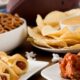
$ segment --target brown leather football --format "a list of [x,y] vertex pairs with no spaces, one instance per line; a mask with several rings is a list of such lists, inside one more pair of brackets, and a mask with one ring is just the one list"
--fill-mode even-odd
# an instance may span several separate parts
[[59,10],[63,11],[78,7],[79,7],[79,2],[80,0],[10,0],[10,1],[7,7],[7,12],[14,13],[18,13],[19,15],[27,20],[28,24],[32,24],[31,25],[35,23],[36,15],[39,14],[41,14],[44,18],[45,15],[51,11],[55,10]]

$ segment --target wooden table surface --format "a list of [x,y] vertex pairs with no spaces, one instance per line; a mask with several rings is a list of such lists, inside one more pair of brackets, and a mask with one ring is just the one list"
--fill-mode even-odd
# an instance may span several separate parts
[[[47,52],[36,48],[34,47],[30,44],[28,43],[30,42],[23,41],[25,42],[21,44],[23,45],[21,45],[17,48],[10,52],[11,54],[11,55],[15,53],[19,53],[23,55],[24,56],[26,51],[30,52],[31,51],[32,51],[37,54],[36,57],[37,60],[46,61],[50,62],[49,63],[50,66],[52,63],[51,64],[52,54],[51,52]],[[45,79],[40,75],[41,71],[40,71],[35,74],[30,78],[27,80],[47,80]],[[62,56],[62,55],[61,54],[61,56]]]

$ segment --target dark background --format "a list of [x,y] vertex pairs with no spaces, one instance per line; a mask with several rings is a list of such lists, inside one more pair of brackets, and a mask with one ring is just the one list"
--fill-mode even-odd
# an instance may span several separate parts
[[37,13],[38,14],[42,14],[40,15],[44,18],[46,14],[47,14],[52,11],[57,10],[63,11],[70,10],[70,9],[79,7],[80,0],[10,0],[10,2],[7,7],[7,12],[9,12],[15,14],[13,13],[17,13],[22,17],[26,19],[29,25],[35,25],[35,21]]

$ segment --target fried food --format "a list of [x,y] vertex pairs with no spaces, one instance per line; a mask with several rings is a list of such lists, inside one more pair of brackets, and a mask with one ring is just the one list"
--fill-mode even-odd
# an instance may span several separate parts
[[57,32],[58,30],[49,25],[47,25],[43,27],[41,31],[41,34],[44,36],[51,34],[53,34]]
[[[52,48],[61,49],[80,49],[80,29],[79,25],[76,29],[75,27],[74,30],[72,30],[68,27],[73,27],[71,26],[65,26],[62,28],[61,29],[61,25],[60,25],[62,21],[63,21],[67,18],[71,19],[67,22],[69,22],[72,24],[73,26],[75,24],[73,23],[73,24],[71,23],[74,22],[77,23],[77,22],[79,23],[80,21],[77,20],[79,20],[79,16],[78,18],[79,15],[76,15],[76,11],[79,11],[80,13],[80,9],[72,9],[74,10],[66,11],[67,12],[53,11],[51,12],[47,15],[46,15],[44,19],[40,16],[42,15],[37,15],[36,24],[38,25],[34,28],[32,28],[28,27],[28,33],[30,38],[29,40],[30,42],[42,47]],[[74,16],[72,18],[72,14],[75,15],[75,19]],[[71,22],[69,21],[72,21],[72,22]],[[57,26],[59,27],[56,27]]]
[[54,36],[59,37],[63,35],[64,33],[69,31],[69,30],[66,26],[65,28],[58,30],[51,34],[47,34],[47,36],[54,38]]
[[59,62],[61,74],[62,77],[67,79],[68,78],[72,80],[79,80],[80,78],[80,55],[78,53],[78,55],[70,53],[67,53],[61,61]]
[[47,43],[45,37],[41,36],[42,35],[38,32],[35,31],[37,30],[33,30],[36,28],[32,29],[29,27],[28,28],[28,33],[31,38],[32,38],[32,40],[29,41],[33,42],[32,41],[33,40],[33,41],[35,44],[46,47],[50,47]]
[[59,25],[59,22],[68,16],[63,12],[57,11],[53,11],[51,12],[47,15],[46,16],[44,19],[44,23],[46,24],[53,25],[51,26]]
[[[36,20],[36,24],[37,22],[38,27],[42,27],[44,26],[44,23],[42,18],[41,15],[38,14]],[[42,28],[40,28],[40,29],[41,29]]]
[[8,80],[18,80],[20,76],[27,72],[28,70],[28,62],[24,57],[17,53],[17,54],[10,56],[6,55],[8,54],[2,51],[0,51],[0,66],[1,64],[0,69],[0,78],[2,78],[3,75],[5,77],[3,78],[7,78],[5,79],[0,79],[1,80],[7,80],[6,79]]
[[78,9],[72,9],[68,11],[65,11],[65,13],[69,16],[73,16],[80,15],[80,8],[76,8]]
[[14,55],[9,57],[10,58],[5,59],[4,61],[9,64],[13,66],[11,67],[18,76],[19,74],[19,76],[23,74],[28,71],[28,63],[26,59],[18,53]]

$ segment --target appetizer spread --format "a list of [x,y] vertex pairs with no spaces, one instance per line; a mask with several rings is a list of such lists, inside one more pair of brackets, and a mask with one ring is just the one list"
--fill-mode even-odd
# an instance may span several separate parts
[[[28,29],[29,39],[28,39],[31,43],[35,43],[34,44],[45,48],[49,48],[62,49],[80,49],[80,20],[79,22],[80,18],[80,14],[77,14],[75,14],[77,10],[79,13],[80,13],[80,9],[75,9],[68,11],[64,12],[58,11],[53,11],[51,12],[47,15],[46,15],[44,19],[39,15],[37,15],[37,19],[36,20],[37,26],[33,28],[28,27]],[[64,23],[66,25],[63,25],[63,21]],[[76,33],[76,37],[75,35]]]
[[77,54],[67,53],[64,57],[59,63],[61,72],[61,75],[62,77],[68,79],[66,78],[73,80],[80,80],[80,53]]
[[10,31],[18,27],[23,24],[23,20],[21,20],[21,18],[17,15],[18,14],[14,15],[7,13],[0,13],[0,33],[4,33],[5,32]]
[[0,54],[0,80],[18,80],[21,75],[28,71],[28,62],[24,57],[19,54],[16,54],[12,56],[8,56],[6,53],[1,51]]

